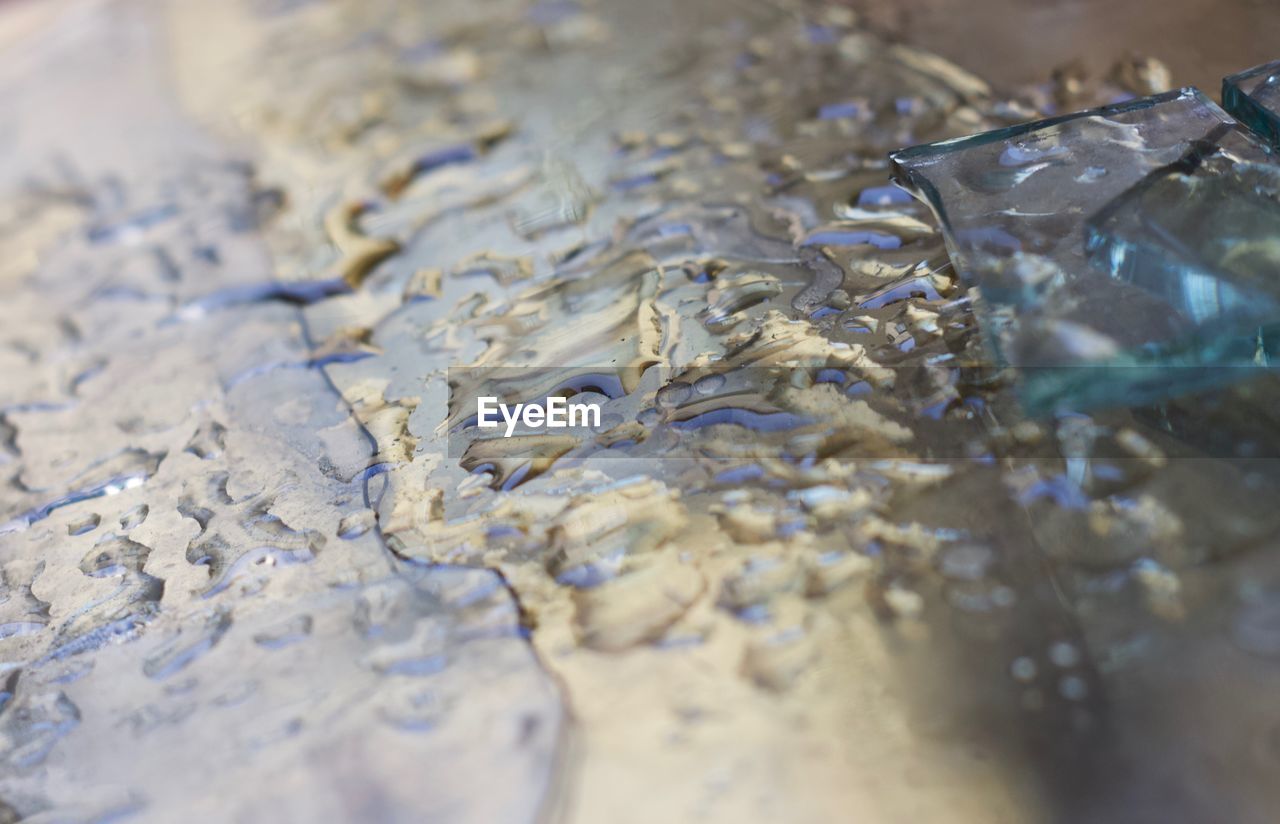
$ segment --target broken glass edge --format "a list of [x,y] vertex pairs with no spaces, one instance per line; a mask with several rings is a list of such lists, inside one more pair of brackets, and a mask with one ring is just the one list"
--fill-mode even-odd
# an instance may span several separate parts
[[1165,93],[1055,116],[970,135],[908,147],[890,153],[892,183],[916,197],[922,197],[934,211],[944,231],[944,239],[953,258],[957,256],[951,246],[952,224],[942,200],[935,187],[909,163],[963,151],[979,146],[1016,138],[1040,130],[1083,118],[1111,116],[1149,108],[1190,97],[1212,106],[1218,107],[1197,87],[1184,87]]
[[[1177,369],[1178,394],[1193,394],[1223,387],[1252,378],[1265,371],[1274,374],[1280,364],[1280,311],[1274,321],[1261,318],[1254,321],[1228,320],[1228,331],[1207,335],[1203,326],[1171,343],[1127,353],[1096,367],[1070,368],[1057,376],[1059,380],[1027,382],[1021,396],[1025,406],[1048,411],[1053,408],[1055,398],[1068,395],[1085,405],[1101,401],[1114,392],[1114,368],[1125,368],[1124,391],[1135,406],[1169,399],[1170,393],[1163,383]],[[1195,141],[1184,157],[1147,175],[1142,181],[1126,190],[1085,221],[1086,257],[1093,267],[1116,279],[1129,280],[1124,273],[1143,267],[1155,267],[1169,277],[1193,277],[1204,287],[1225,284],[1228,289],[1236,289],[1230,278],[1202,258],[1179,254],[1169,245],[1144,244],[1138,239],[1119,236],[1113,224],[1143,211],[1139,204],[1149,187],[1173,174],[1192,176],[1214,158],[1248,167],[1255,162],[1234,156],[1215,139],[1240,133],[1225,123],[1203,140]]]
[[[1018,395],[1026,414],[1035,417],[1102,406],[1139,406],[1170,398],[1171,394],[1189,394],[1240,381],[1236,368],[1256,369],[1280,356],[1274,349],[1279,328],[1263,325],[1237,337],[1204,334],[1203,330],[1191,331],[1174,341],[1131,349],[1104,360],[1070,365],[1038,366],[1016,365],[1022,377]],[[941,195],[916,164],[984,145],[1011,140],[1080,118],[1108,118],[1184,100],[1219,111],[1223,122],[1206,137],[1194,142],[1192,152],[1204,150],[1226,135],[1257,137],[1196,87],[1184,87],[1170,92],[1047,118],[972,135],[910,147],[891,153],[893,183],[927,202],[939,220],[950,256],[960,260],[967,256],[953,245],[954,227]],[[985,339],[999,366],[1011,366],[1000,345],[1001,311],[1015,308],[1002,301],[987,306],[975,273],[956,267],[976,291]],[[1170,393],[1169,372],[1178,369],[1177,391]],[[1120,209],[1128,190],[1102,209]],[[1168,165],[1152,173],[1167,172]]]
[[1280,111],[1265,106],[1254,97],[1255,88],[1246,88],[1247,82],[1264,75],[1280,75],[1280,61],[1273,61],[1224,78],[1222,82],[1222,93],[1223,107],[1243,124],[1268,142],[1273,148],[1280,149]]
[[[1173,243],[1148,242],[1130,222],[1151,210],[1141,203],[1152,188],[1174,175],[1191,177],[1197,174],[1220,174],[1206,165],[1216,160],[1238,166],[1254,166],[1253,162],[1236,157],[1210,137],[1195,143],[1183,158],[1153,171],[1137,184],[1122,193],[1085,221],[1086,256],[1091,265],[1109,276],[1123,281],[1154,280],[1151,276],[1135,278],[1134,273],[1155,273],[1161,278],[1191,280],[1183,288],[1195,291],[1214,291],[1217,299],[1220,286],[1237,293],[1239,302],[1247,298],[1244,289],[1232,281],[1232,277],[1192,248],[1180,253]],[[1122,355],[1098,368],[1130,367],[1153,371],[1149,377],[1158,381],[1160,374],[1172,369],[1195,371],[1178,373],[1178,387],[1188,393],[1225,386],[1249,376],[1235,370],[1274,371],[1280,363],[1280,283],[1275,298],[1257,295],[1260,306],[1258,319],[1226,318],[1224,330],[1208,334],[1203,323],[1176,341]],[[1131,385],[1135,397],[1152,402],[1169,395],[1158,386],[1144,392],[1141,378]],[[1093,395],[1105,391],[1105,387],[1083,386],[1080,380],[1072,380],[1073,394]],[[1226,124],[1216,132],[1220,137],[1233,131]],[[1101,372],[1088,376],[1092,382],[1107,376]],[[1048,398],[1036,398],[1037,406]]]

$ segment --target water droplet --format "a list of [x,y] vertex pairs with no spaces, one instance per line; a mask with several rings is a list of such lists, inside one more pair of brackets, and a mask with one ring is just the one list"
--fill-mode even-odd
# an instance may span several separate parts
[[362,510],[362,511],[348,515],[339,522],[337,533],[339,538],[349,540],[357,538],[371,530],[376,525],[376,514],[370,510]]
[[1076,646],[1068,642],[1060,641],[1051,645],[1049,649],[1049,657],[1055,666],[1065,669],[1076,666],[1080,661],[1080,653]]
[[87,533],[97,528],[100,523],[100,516],[95,513],[89,513],[68,523],[67,529],[70,536],[77,536]]
[[1010,667],[1010,672],[1013,678],[1018,681],[1024,683],[1028,683],[1034,680],[1038,671],[1034,660],[1029,657],[1023,656],[1014,660]]

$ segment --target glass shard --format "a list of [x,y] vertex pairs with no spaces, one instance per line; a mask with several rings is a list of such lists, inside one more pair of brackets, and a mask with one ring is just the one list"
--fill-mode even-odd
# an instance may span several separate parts
[[1239,162],[1268,160],[1268,149],[1197,89],[1187,89],[950,141],[914,147],[893,154],[895,181],[929,203],[940,220],[954,264],[963,277],[980,291],[979,312],[985,334],[999,362],[1020,369],[1019,394],[1028,414],[1111,405],[1134,405],[1191,390],[1201,383],[1200,370],[1185,370],[1184,354],[1208,334],[1196,317],[1180,311],[1181,292],[1162,283],[1116,277],[1091,265],[1086,255],[1084,221],[1153,172],[1178,161],[1203,142],[1218,147]]
[[1222,94],[1224,106],[1228,112],[1268,141],[1273,147],[1280,148],[1280,61],[1274,61],[1224,78]]
[[1237,370],[1270,365],[1280,353],[1277,337],[1280,332],[1280,267],[1280,164],[1247,162],[1218,146],[1199,145],[1180,162],[1159,170],[1115,200],[1086,223],[1087,246],[1092,264],[1118,281],[1160,296],[1187,331],[1161,352],[1167,361],[1191,368],[1178,374],[1184,383],[1206,387],[1226,383],[1240,376]]

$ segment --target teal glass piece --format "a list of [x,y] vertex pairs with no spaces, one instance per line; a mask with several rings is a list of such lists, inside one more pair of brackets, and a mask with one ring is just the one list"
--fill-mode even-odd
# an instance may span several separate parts
[[910,148],[892,155],[895,181],[927,202],[938,217],[955,267],[970,286],[977,287],[976,307],[984,333],[999,363],[1019,369],[1019,395],[1028,414],[1145,403],[1200,388],[1217,361],[1183,357],[1210,333],[1178,307],[1185,297],[1165,284],[1117,276],[1091,265],[1086,252],[1085,221],[1154,172],[1179,161],[1197,146],[1213,145],[1240,162],[1267,162],[1268,149],[1200,91],[1191,88],[945,142]]
[[1182,160],[1151,174],[1086,222],[1087,251],[1094,266],[1114,279],[1159,296],[1183,331],[1176,337],[1151,351],[1165,361],[1192,370],[1179,376],[1182,384],[1220,385],[1241,377],[1237,370],[1280,364],[1280,165],[1247,161],[1220,146],[1206,143],[1194,147]]
[[1224,78],[1222,96],[1224,106],[1228,112],[1268,141],[1273,148],[1280,149],[1280,61],[1276,61]]

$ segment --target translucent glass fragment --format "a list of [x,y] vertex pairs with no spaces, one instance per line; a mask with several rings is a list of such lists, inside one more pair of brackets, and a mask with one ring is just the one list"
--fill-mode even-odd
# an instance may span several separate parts
[[1224,106],[1228,112],[1264,138],[1274,147],[1280,149],[1280,61],[1276,61],[1224,78],[1222,96]]
[[1152,173],[1179,161],[1198,146],[1215,146],[1237,162],[1266,162],[1269,150],[1199,91],[1191,88],[950,141],[909,148],[893,155],[895,181],[929,203],[940,220],[952,259],[963,278],[980,293],[977,306],[983,329],[999,362],[1019,368],[1019,394],[1029,414],[1112,405],[1133,405],[1192,390],[1204,384],[1203,367],[1217,366],[1210,353],[1195,348],[1211,334],[1204,321],[1183,311],[1187,299],[1182,287],[1114,275],[1109,269],[1092,266],[1086,250],[1085,221]]
[[[1221,148],[1206,143],[1193,149],[1183,160],[1153,173],[1086,222],[1087,246],[1092,264],[1115,279],[1161,296],[1187,330],[1175,346],[1166,347],[1164,356],[1208,370],[1269,365],[1277,355],[1276,333],[1280,330],[1280,164],[1247,162]],[[1210,385],[1226,382],[1232,377],[1207,371],[1202,380]]]

